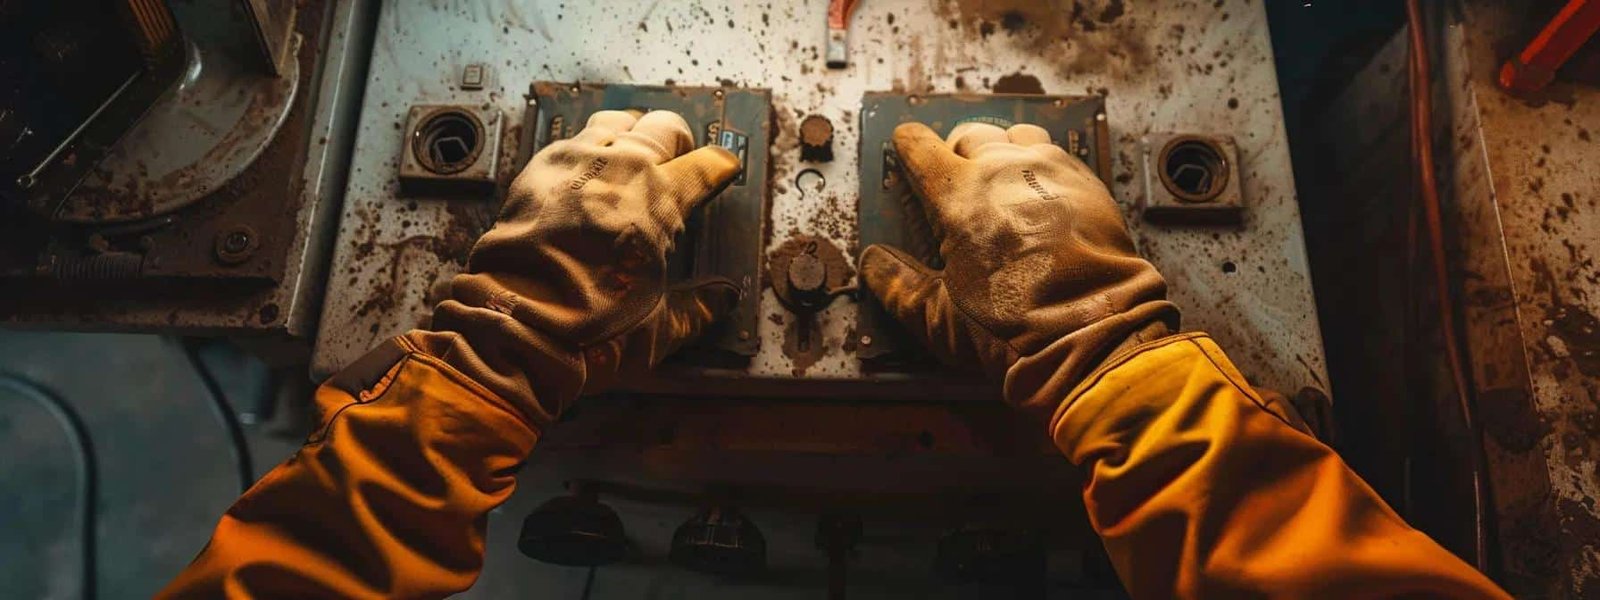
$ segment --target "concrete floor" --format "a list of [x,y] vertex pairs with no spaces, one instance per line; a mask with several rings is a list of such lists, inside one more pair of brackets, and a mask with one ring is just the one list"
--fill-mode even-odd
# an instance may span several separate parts
[[[100,598],[148,598],[184,567],[203,546],[218,518],[238,493],[238,484],[224,428],[206,401],[204,388],[175,339],[132,335],[0,332],[0,370],[18,374],[52,389],[83,416],[97,456],[99,475],[97,588]],[[0,389],[0,483],[0,597],[11,598],[75,598],[81,590],[73,446],[50,415],[18,394]],[[758,582],[734,583],[666,565],[667,546],[673,530],[689,515],[684,507],[647,505],[607,500],[622,515],[639,559],[598,570],[589,598],[825,598],[826,563],[814,544],[816,516],[747,511],[768,540],[770,573]],[[514,548],[521,521],[531,509],[562,490],[562,481],[583,467],[535,453],[510,503],[491,514],[486,567],[479,583],[462,598],[583,597],[586,570],[551,566],[527,559]],[[1013,595],[1002,589],[942,583],[931,571],[935,545],[944,527],[937,524],[892,526],[868,522],[866,537],[852,561],[850,598],[993,598]],[[246,420],[266,385],[266,367],[224,346],[210,346],[203,355]],[[259,475],[294,451],[300,438],[277,421],[245,426]],[[1050,597],[1110,597],[1074,589],[1079,556],[1051,554]]]
[[[149,597],[189,561],[206,540],[217,518],[239,492],[225,431],[206,400],[204,388],[176,341],[155,336],[0,332],[0,370],[16,373],[54,391],[81,414],[95,449],[99,474],[98,585],[100,598]],[[8,534],[0,537],[0,587],[8,598],[70,598],[79,596],[80,580],[75,452],[59,424],[37,405],[10,391],[0,391],[0,455],[7,458],[0,472],[0,522]],[[254,399],[265,382],[265,367],[234,354],[207,352],[231,399]],[[251,428],[248,436],[258,464],[274,464],[290,454],[297,442],[265,435],[265,428]]]

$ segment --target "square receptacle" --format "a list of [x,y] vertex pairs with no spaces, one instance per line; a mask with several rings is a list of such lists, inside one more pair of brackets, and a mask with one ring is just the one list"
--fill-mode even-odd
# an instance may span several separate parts
[[1145,220],[1155,223],[1210,225],[1236,225],[1243,222],[1244,212],[1237,146],[1229,136],[1170,133],[1149,135],[1142,139],[1142,156],[1144,188],[1142,213]]
[[498,109],[460,105],[418,105],[411,108],[408,115],[399,170],[401,189],[408,194],[448,194],[493,193],[497,183],[503,120]]

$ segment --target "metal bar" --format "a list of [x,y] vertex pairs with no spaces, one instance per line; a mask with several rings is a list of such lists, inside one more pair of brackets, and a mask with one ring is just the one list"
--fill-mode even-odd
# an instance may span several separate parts
[[1500,70],[1499,79],[1500,86],[1511,92],[1523,94],[1537,92],[1553,81],[1557,70],[1600,29],[1600,1],[1582,0],[1571,0],[1518,55],[1506,61]]
[[136,72],[126,80],[96,108],[94,112],[79,123],[77,127],[38,164],[27,173],[17,178],[16,185],[22,189],[30,189],[36,182],[41,172],[50,165],[54,163],[64,150],[75,142],[87,127],[95,121],[118,98],[144,73]]

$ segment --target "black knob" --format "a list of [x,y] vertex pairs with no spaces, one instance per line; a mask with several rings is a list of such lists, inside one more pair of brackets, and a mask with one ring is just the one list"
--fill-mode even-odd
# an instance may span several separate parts
[[593,495],[580,494],[555,497],[536,508],[525,518],[518,543],[518,549],[530,558],[556,565],[592,567],[614,563],[622,559],[628,550],[622,521],[614,510],[597,501]]
[[938,543],[935,561],[935,571],[944,578],[953,582],[990,584],[1003,583],[1015,584],[1044,578],[1046,554],[1042,536],[1035,533],[1017,532],[987,528],[963,528],[946,534]]
[[766,542],[760,530],[736,509],[729,507],[714,507],[703,511],[686,521],[674,533],[669,558],[674,564],[699,572],[736,577],[751,576],[764,570],[766,565]]

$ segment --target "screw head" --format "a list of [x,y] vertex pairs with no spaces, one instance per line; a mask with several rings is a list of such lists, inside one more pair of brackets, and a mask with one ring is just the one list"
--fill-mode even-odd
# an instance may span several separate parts
[[220,231],[216,236],[214,246],[214,253],[217,259],[226,264],[238,264],[248,260],[257,248],[259,244],[258,236],[250,227],[243,225],[237,225]]
[[231,253],[241,252],[248,248],[251,240],[248,234],[242,231],[234,231],[227,234],[224,238],[224,250]]
[[868,346],[872,345],[873,341],[872,337],[868,335],[862,335],[859,339],[859,344],[863,346]]

